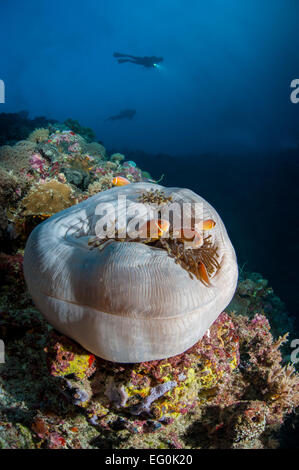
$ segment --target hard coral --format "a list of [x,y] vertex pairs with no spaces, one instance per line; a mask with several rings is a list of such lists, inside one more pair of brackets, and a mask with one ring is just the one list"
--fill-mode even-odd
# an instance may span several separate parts
[[91,128],[82,126],[80,125],[79,121],[69,118],[63,123],[74,132],[81,135],[83,137],[88,141],[91,142],[94,138],[95,137],[94,133]]
[[64,337],[61,343],[59,337],[53,333],[46,351],[51,351],[48,357],[51,375],[56,376],[66,376],[72,374],[78,379],[89,378],[95,371],[95,357],[91,354],[84,351],[78,346],[70,340]]
[[74,202],[72,198],[72,189],[68,184],[64,184],[55,180],[51,180],[45,183],[41,183],[33,187],[22,201],[24,208],[24,215],[34,215],[38,216],[43,214],[50,216],[71,206]]
[[[260,274],[242,271],[236,294],[230,306],[231,316],[222,314],[199,343],[185,353],[168,359],[137,364],[114,364],[97,358],[63,336],[52,333],[51,328],[34,307],[24,284],[22,253],[18,250],[20,239],[24,242],[35,224],[51,215],[46,202],[52,192],[45,194],[42,189],[53,179],[51,184],[66,183],[64,169],[79,170],[89,174],[88,186],[81,180],[73,180],[78,201],[112,186],[112,180],[116,173],[127,177],[132,182],[139,178],[152,179],[146,171],[141,173],[134,162],[123,162],[119,157],[107,162],[106,150],[100,143],[87,141],[60,125],[52,126],[53,133],[47,141],[40,142],[25,140],[11,146],[5,145],[0,148],[0,229],[2,249],[8,248],[8,254],[0,253],[0,336],[5,342],[5,359],[0,378],[0,448],[88,448],[92,447],[137,448],[257,448],[278,446],[279,430],[289,414],[287,423],[291,427],[295,418],[293,413],[299,406],[298,376],[293,365],[288,363],[290,348],[284,331],[293,331],[292,320],[283,304]],[[43,118],[34,121],[28,120],[25,112],[17,115],[0,115],[0,140],[2,144],[12,143],[21,138],[26,139],[30,131],[49,125]],[[64,208],[73,203],[70,186],[66,184],[62,188],[68,188],[55,207]],[[30,199],[33,214],[22,217],[22,210]],[[13,224],[21,233],[15,241],[13,230],[8,244],[7,235]],[[46,203],[42,207],[36,207],[41,194]],[[145,202],[151,203],[153,195],[147,194]],[[44,347],[48,358],[49,375],[46,365]],[[25,198],[31,184],[30,198]],[[18,124],[14,129],[12,118]]]
[[265,430],[266,426],[268,410],[265,403],[257,400],[251,401],[241,401],[234,404],[221,411],[220,418],[225,424],[226,432],[226,439],[229,441],[238,442],[246,440],[250,440],[258,438]]
[[109,174],[101,176],[94,182],[88,186],[88,193],[91,197],[92,196],[98,193],[98,192],[112,188],[113,184],[112,183],[113,177],[109,172]]
[[30,170],[30,163],[29,161],[32,155],[36,148],[36,143],[28,141],[21,141],[13,146],[9,146],[7,145],[0,147],[0,165],[7,171],[13,171],[17,175],[22,175],[22,170]]
[[259,274],[257,273],[244,273],[242,269],[236,292],[228,308],[229,311],[233,311],[241,315],[253,318],[256,312],[264,312],[270,320],[272,331],[276,337],[283,334],[286,331],[294,331],[294,322],[288,313],[285,305],[274,293],[272,288],[268,285],[268,281]]
[[27,188],[25,181],[21,178],[5,170],[0,167],[0,236],[2,240],[11,241],[15,239],[17,235],[11,222],[11,215],[12,211],[15,211],[20,200]]
[[113,162],[119,163],[123,161],[125,158],[125,156],[123,154],[119,153],[115,153],[110,156],[110,160]]
[[259,439],[265,431],[267,426],[267,416],[268,412],[267,407],[264,402],[257,400],[240,400],[226,407],[218,407],[212,406],[208,407],[202,415],[200,423],[193,423],[194,431],[205,433],[212,448],[263,448]]
[[[132,416],[139,415],[164,421],[168,419],[172,419],[184,414],[202,400],[207,390],[211,390],[228,374],[237,367],[239,359],[238,344],[234,331],[234,327],[227,314],[222,314],[211,328],[210,337],[205,337],[195,345],[183,354],[167,359],[131,365],[113,364],[105,360],[97,359],[96,364],[96,372],[91,376],[88,366],[84,377],[82,373],[82,362],[81,357],[85,357],[83,352],[67,356],[61,352],[66,350],[66,344],[72,344],[71,340],[62,337],[48,349],[50,361],[49,365],[52,375],[63,377],[68,373],[72,372],[80,378],[80,383],[74,383],[70,386],[75,390],[80,389],[86,398],[83,402],[87,412],[99,417],[114,409],[127,413]],[[66,388],[70,387],[69,381]],[[72,351],[76,350],[73,345]]]
[[28,137],[28,140],[32,142],[39,143],[47,141],[49,136],[49,130],[45,128],[37,128],[39,129],[35,129],[33,132],[32,131]]
[[285,415],[290,413],[296,409],[299,405],[299,378],[295,370],[293,365],[282,366],[282,356],[279,349],[283,343],[287,342],[287,334],[275,341],[270,331],[270,325],[266,317],[262,315],[256,314],[252,321],[245,317],[237,316],[233,315],[233,319],[237,322],[237,329],[240,339],[241,363],[243,357],[249,358],[243,363],[244,367],[243,376],[248,385],[246,391],[246,395],[252,399],[258,399],[264,401],[268,408],[268,423],[274,425],[282,424]]
[[96,157],[98,157],[104,159],[106,158],[106,150],[104,146],[98,142],[84,142],[82,145],[82,151],[86,153],[90,154]]
[[[75,405],[83,407],[92,424],[99,424],[104,416],[109,423],[109,416],[126,417],[125,426],[129,428],[135,424],[137,434],[145,432],[156,432],[158,428],[150,423],[171,424],[175,420],[190,416],[194,413],[200,416],[200,440],[205,434],[205,444],[198,442],[194,446],[248,448],[260,448],[269,440],[268,446],[272,445],[270,435],[271,431],[276,431],[283,422],[285,415],[291,413],[299,404],[298,386],[299,379],[292,366],[282,367],[279,349],[285,338],[281,338],[275,343],[269,330],[269,324],[264,316],[257,314],[253,320],[232,314],[232,319],[224,312],[218,318],[209,331],[199,342],[183,354],[159,361],[153,361],[136,364],[116,364],[97,358],[92,363],[93,368],[91,375],[86,362],[86,374],[82,373],[79,357],[84,357],[84,350],[76,349],[78,356],[72,356],[72,362],[76,367],[68,365],[60,370],[60,364],[65,364],[57,352],[65,349],[65,343],[72,344],[71,340],[60,336],[54,348],[49,350],[50,358],[49,366],[53,375],[65,378],[64,392]],[[77,375],[77,380],[65,375],[65,370]]]

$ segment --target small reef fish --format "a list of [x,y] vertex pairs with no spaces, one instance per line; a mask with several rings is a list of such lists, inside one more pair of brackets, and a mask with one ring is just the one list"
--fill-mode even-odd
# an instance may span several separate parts
[[213,229],[215,227],[216,223],[216,222],[211,219],[209,219],[201,221],[196,225],[196,229],[199,230],[204,230],[204,231]]
[[200,247],[203,243],[203,238],[200,232],[197,230],[183,227],[181,231],[174,231],[173,235],[176,238],[180,241],[185,243],[184,244],[185,248],[190,248],[195,249]]
[[162,219],[151,219],[143,224],[140,228],[138,232],[140,238],[144,238],[152,240],[158,239],[168,232],[170,225],[169,221]]
[[206,268],[203,262],[200,262],[198,266],[198,270],[200,278],[201,281],[207,286],[211,286],[211,285],[208,273]]
[[127,179],[123,177],[119,176],[115,177],[112,181],[112,184],[115,186],[119,186],[117,187],[128,185],[126,184],[130,184],[130,181]]

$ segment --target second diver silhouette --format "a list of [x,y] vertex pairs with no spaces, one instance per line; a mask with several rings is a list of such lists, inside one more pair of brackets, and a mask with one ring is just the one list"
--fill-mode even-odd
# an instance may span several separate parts
[[118,58],[118,63],[122,63],[129,62],[134,64],[143,66],[147,68],[154,68],[159,66],[159,63],[163,61],[163,57],[150,56],[140,57],[116,52],[112,55],[116,58]]
[[119,112],[119,114],[111,116],[105,119],[105,121],[112,121],[124,119],[130,119],[130,120],[135,116],[136,112],[136,110],[134,109],[126,109],[124,110]]

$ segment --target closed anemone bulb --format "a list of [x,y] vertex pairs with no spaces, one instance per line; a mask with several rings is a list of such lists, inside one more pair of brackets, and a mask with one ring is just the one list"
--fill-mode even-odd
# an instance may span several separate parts
[[[238,271],[235,252],[223,223],[215,209],[200,196],[188,189],[168,188],[155,184],[142,182],[114,188],[101,192],[78,204],[56,214],[40,224],[33,230],[26,244],[24,259],[24,272],[29,291],[36,306],[54,328],[81,344],[85,349],[102,358],[114,362],[131,363],[157,360],[177,355],[187,350],[199,340],[229,303],[236,289]],[[105,207],[108,224],[118,226],[131,221],[136,208],[149,198],[146,194],[160,194],[160,213],[170,204],[174,204],[172,223],[185,204],[198,205],[202,210],[201,219],[215,222],[213,228],[203,233],[202,244],[185,248],[183,239],[177,241],[171,238],[172,229],[163,231],[153,240],[131,239],[114,235],[108,240],[99,239],[98,220]],[[155,204],[144,203],[150,214]],[[126,197],[126,203],[119,206],[119,196]],[[190,215],[194,223],[197,216],[196,211]]]

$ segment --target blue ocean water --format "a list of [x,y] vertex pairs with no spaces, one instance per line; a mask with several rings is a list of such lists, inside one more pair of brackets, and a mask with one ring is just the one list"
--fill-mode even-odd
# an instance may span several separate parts
[[[299,106],[290,101],[290,84],[298,75],[298,20],[299,6],[297,0],[211,0],[207,2],[196,0],[153,0],[149,2],[113,0],[57,1],[17,0],[13,2],[0,2],[0,78],[5,85],[5,102],[0,104],[0,112],[10,113],[28,109],[30,117],[41,116],[62,121],[69,117],[79,120],[82,125],[91,127],[109,151],[121,151],[157,178],[165,173],[163,184],[189,187],[208,199],[222,215],[236,249],[240,263],[248,262],[248,268],[263,273],[294,314],[297,309],[297,274],[298,254],[297,235]],[[121,57],[114,57],[114,52],[141,57],[163,57],[150,67],[130,61],[118,62]],[[121,114],[127,110],[133,110],[132,115]]]

